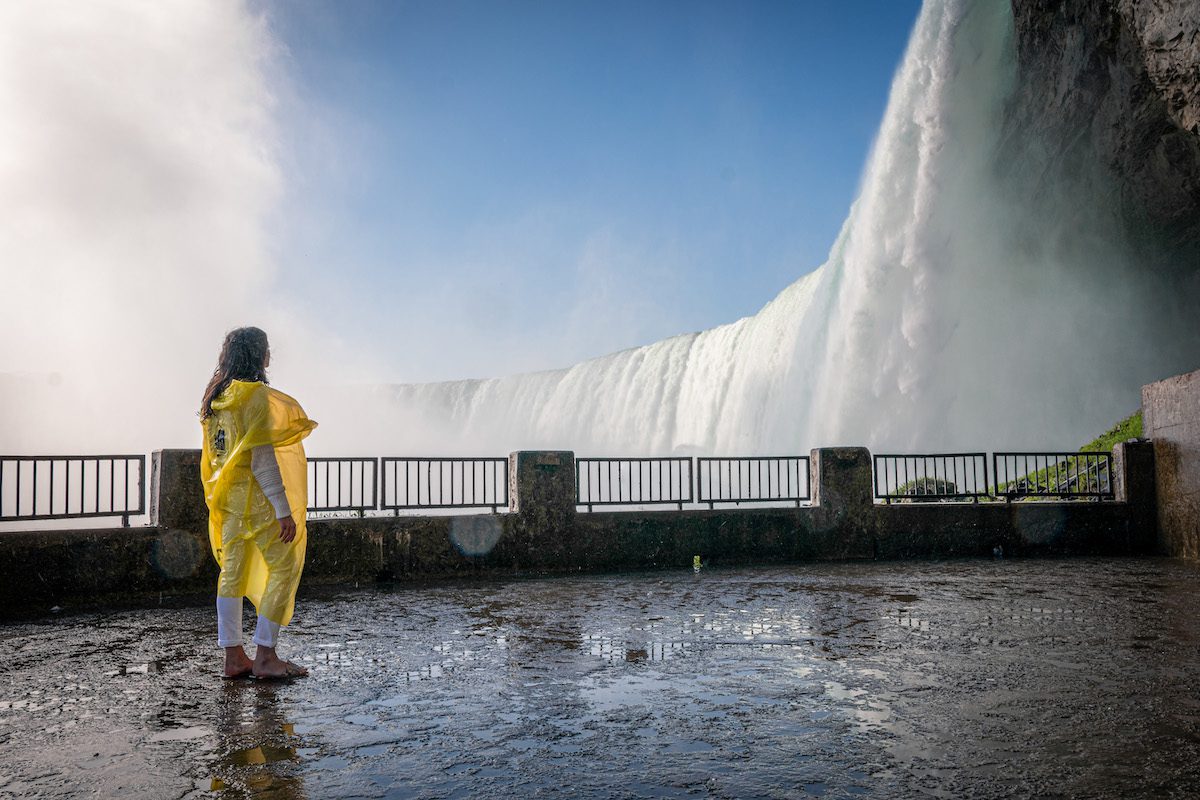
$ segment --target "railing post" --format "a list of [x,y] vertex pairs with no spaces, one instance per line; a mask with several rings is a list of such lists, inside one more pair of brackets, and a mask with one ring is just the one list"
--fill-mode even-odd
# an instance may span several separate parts
[[815,513],[813,535],[825,540],[821,550],[835,558],[868,559],[876,557],[877,551],[875,515],[873,496],[871,455],[865,447],[825,448],[812,450],[810,461],[810,482]]
[[1155,455],[1154,443],[1145,441],[1118,442],[1113,448],[1112,471],[1110,478],[1114,483],[1115,499],[1128,504],[1130,508],[1131,542],[1139,552],[1153,552],[1158,538],[1158,515]]
[[856,514],[868,511],[873,507],[872,472],[870,452],[865,448],[859,447],[825,448],[811,450],[810,479],[812,489],[813,505],[844,514]]
[[510,498],[510,512],[526,515],[546,513],[574,515],[576,506],[575,467],[575,454],[570,451],[517,451],[509,456]]
[[575,462],[574,453],[569,451],[519,451],[511,454],[509,463],[511,524],[504,549],[513,566],[520,568],[560,568],[574,561],[576,511]]
[[153,451],[152,456],[150,502],[150,525],[202,533],[207,532],[208,516],[200,475],[200,465],[201,451],[197,449],[171,449]]

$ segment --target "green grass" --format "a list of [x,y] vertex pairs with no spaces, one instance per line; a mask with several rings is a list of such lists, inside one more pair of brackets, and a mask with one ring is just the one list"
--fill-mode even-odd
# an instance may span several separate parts
[[1115,444],[1134,438],[1141,438],[1143,434],[1143,421],[1141,409],[1117,423],[1114,427],[1102,434],[1091,442],[1081,447],[1081,452],[1111,452]]
[[[1119,422],[1110,429],[1092,441],[1080,448],[1080,452],[1089,452],[1106,453],[1111,452],[1116,443],[1141,437],[1143,432],[1142,413],[1140,409]],[[1025,481],[1037,485],[1052,486],[1057,478],[1072,474],[1080,469],[1080,459],[1070,458],[1061,461],[1057,472],[1053,467],[1037,471],[1023,477]],[[995,494],[1002,494],[1007,488],[1007,483],[994,487]]]

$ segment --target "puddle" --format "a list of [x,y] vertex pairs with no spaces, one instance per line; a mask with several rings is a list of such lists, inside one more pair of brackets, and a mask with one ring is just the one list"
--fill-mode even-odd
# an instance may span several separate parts
[[261,745],[230,753],[227,758],[228,762],[236,766],[262,765],[285,761],[291,761],[297,758],[296,750],[292,748]]
[[194,727],[184,727],[160,732],[152,735],[148,741],[153,742],[184,741],[188,741],[198,739],[211,738],[213,735],[213,729],[202,726],[196,726]]
[[301,603],[280,650],[310,667],[310,678],[281,684],[219,681],[210,609],[158,609],[56,619],[52,629],[35,624],[0,627],[0,648],[21,655],[0,677],[0,796],[119,796],[126,800],[166,797],[429,797],[530,796],[570,791],[577,796],[899,797],[914,796],[1200,796],[1200,711],[1192,687],[1200,660],[1200,568],[1172,561],[1081,560],[981,562],[808,565],[794,568],[666,573],[460,584],[355,592]]

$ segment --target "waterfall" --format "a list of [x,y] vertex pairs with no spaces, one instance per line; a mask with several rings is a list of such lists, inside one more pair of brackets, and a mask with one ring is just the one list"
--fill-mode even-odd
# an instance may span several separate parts
[[385,395],[407,422],[408,443],[418,430],[445,450],[570,449],[591,454],[792,453],[832,444],[918,451],[1074,447],[1137,407],[1138,387],[1200,354],[1197,332],[1167,288],[1138,268],[1136,254],[1112,228],[1105,197],[1073,195],[1072,186],[1041,186],[1046,167],[1032,159],[1004,160],[1004,110],[1018,82],[1013,25],[1009,3],[926,0],[893,84],[886,114],[866,166],[861,189],[825,264],[801,278],[749,318],[551,371],[492,379],[390,387]]

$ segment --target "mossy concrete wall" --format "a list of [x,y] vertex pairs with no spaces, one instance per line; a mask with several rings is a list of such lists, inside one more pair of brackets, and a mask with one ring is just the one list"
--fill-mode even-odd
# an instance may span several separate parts
[[1153,441],[1160,527],[1158,545],[1161,552],[1168,555],[1193,559],[1200,558],[1200,370],[1144,386],[1142,390],[1143,433]]
[[[811,459],[812,506],[788,508],[576,512],[574,455],[569,452],[524,452],[512,454],[510,465],[512,509],[506,514],[309,520],[308,554],[303,585],[371,583],[462,576],[589,572],[653,568],[688,569],[697,554],[710,566],[857,559],[939,558],[989,556],[998,544],[1008,556],[1131,555],[1154,551],[1154,454],[1149,444],[1129,443],[1116,448],[1118,502],[953,503],[877,505],[871,495],[871,455],[864,447],[814,450]],[[138,529],[0,534],[0,616],[93,605],[155,602],[169,596],[211,596],[216,579],[194,451],[159,451],[153,458],[152,526]]]

